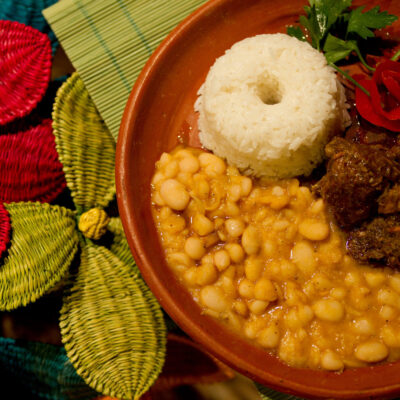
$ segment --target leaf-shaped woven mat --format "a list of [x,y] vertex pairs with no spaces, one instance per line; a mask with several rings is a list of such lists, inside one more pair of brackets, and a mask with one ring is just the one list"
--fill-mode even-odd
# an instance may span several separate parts
[[76,400],[91,399],[97,395],[77,374],[70,362],[63,347],[47,344],[0,337],[0,364],[3,369],[29,393],[42,398],[54,400],[72,399]]
[[123,399],[138,399],[154,382],[161,370],[165,359],[166,332],[160,307],[152,294],[145,284],[133,271],[131,267],[125,264],[105,247],[89,244],[82,248],[81,263],[75,282],[65,296],[61,312],[60,323],[62,338],[68,355],[77,372],[92,387],[103,394]]
[[46,35],[31,27],[15,22],[0,20],[0,100],[0,126],[12,121],[17,118],[23,117],[30,113],[36,106],[43,96],[49,84],[52,61],[50,41]]
[[51,202],[64,190],[66,184],[61,164],[56,150],[54,136],[52,132],[52,121],[47,119],[36,121],[26,119],[5,127],[0,127],[0,201],[5,202],[36,201]]
[[64,169],[66,179],[79,215],[93,207],[105,208],[115,194],[115,179],[114,174],[115,152],[115,143],[97,110],[78,74],[74,73],[59,89],[54,105],[53,114],[53,126],[57,150]]
[[266,387],[262,385],[255,382],[257,388],[262,399],[263,400],[302,400],[304,399],[295,396],[282,393],[276,391],[272,389]]
[[62,279],[73,259],[78,247],[78,237],[73,213],[65,208],[38,203],[12,203],[4,205],[10,216],[12,232],[11,237],[11,243],[8,254],[0,268],[0,310],[10,310],[25,305],[36,300]]
[[52,43],[53,53],[58,45],[58,42],[53,32],[42,15],[42,10],[54,4],[57,0],[1,0],[0,16],[0,20],[6,20],[17,21],[26,25],[28,25],[48,35]]

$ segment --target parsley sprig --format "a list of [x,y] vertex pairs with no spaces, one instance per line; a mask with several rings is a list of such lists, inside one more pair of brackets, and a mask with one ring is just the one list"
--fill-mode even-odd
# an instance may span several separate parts
[[[367,42],[369,38],[373,38],[375,34],[373,30],[383,28],[391,24],[399,18],[385,11],[381,12],[379,5],[365,12],[363,6],[354,9],[350,9],[352,0],[309,0],[309,6],[304,7],[307,16],[300,16],[299,21],[302,28],[298,26],[291,26],[287,28],[287,33],[303,41],[307,41],[308,37],[312,46],[318,50],[323,51],[328,63],[368,95],[369,92],[340,68],[335,63],[345,59],[352,54],[355,54],[363,65],[370,71],[376,70],[369,65],[364,58],[360,49]],[[395,59],[397,54],[392,58]]]

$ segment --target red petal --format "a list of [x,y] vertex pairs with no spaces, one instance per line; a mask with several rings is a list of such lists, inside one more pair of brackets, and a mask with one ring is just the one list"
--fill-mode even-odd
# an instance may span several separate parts
[[2,134],[0,129],[0,202],[34,201],[49,202],[53,200],[62,192],[66,185],[65,179],[62,166],[58,159],[58,154],[56,150],[54,136],[52,132],[52,120],[46,119],[39,124],[31,126],[21,126],[22,123],[17,126],[20,128],[19,132]]
[[398,82],[400,81],[400,73],[398,73],[394,71],[384,71],[382,74],[382,79],[383,83],[391,95],[395,97],[399,102],[400,100],[400,86]]
[[10,229],[11,231],[10,221],[8,213],[3,204],[0,204],[0,257],[4,251],[5,251],[10,240]]
[[0,20],[0,126],[29,114],[33,110],[44,95],[50,79],[52,50],[48,36],[29,26],[16,22]]
[[389,70],[391,71],[395,71],[400,72],[400,63],[390,60],[386,60],[378,65],[374,73],[373,78],[373,79],[376,83],[378,85],[382,84],[382,73]]
[[358,82],[369,91],[371,95],[371,97],[365,94],[362,90],[357,87],[356,90],[356,106],[359,113],[363,118],[373,124],[396,132],[400,132],[400,121],[392,121],[385,118],[380,114],[375,111],[371,98],[375,90],[377,91],[376,86],[373,81],[364,79]]

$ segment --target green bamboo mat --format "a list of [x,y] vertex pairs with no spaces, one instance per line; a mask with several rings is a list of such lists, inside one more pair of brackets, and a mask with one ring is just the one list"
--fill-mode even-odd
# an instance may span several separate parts
[[43,11],[44,15],[72,63],[79,73],[100,113],[115,139],[117,138],[122,114],[133,84],[148,58],[167,34],[183,19],[202,4],[206,0],[62,0]]

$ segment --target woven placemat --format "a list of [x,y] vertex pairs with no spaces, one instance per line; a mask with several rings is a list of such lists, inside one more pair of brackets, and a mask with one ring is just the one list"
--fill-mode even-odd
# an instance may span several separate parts
[[134,82],[148,58],[167,34],[183,19],[202,4],[205,0],[100,0],[63,0],[46,9],[43,13],[75,68],[79,73],[93,100],[114,138],[117,138],[123,111]]

